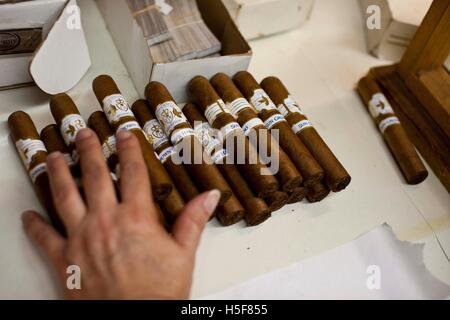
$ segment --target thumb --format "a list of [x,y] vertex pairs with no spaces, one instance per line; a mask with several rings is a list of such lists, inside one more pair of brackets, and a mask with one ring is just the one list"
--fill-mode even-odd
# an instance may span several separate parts
[[174,226],[173,231],[174,238],[180,245],[189,249],[195,251],[198,246],[204,227],[216,209],[222,194],[217,189],[203,194],[192,200],[185,208],[177,220]]

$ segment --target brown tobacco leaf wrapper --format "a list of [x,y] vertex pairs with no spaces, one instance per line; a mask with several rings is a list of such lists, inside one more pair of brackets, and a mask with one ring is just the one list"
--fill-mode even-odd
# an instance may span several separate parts
[[304,186],[310,186],[323,180],[325,174],[323,170],[303,143],[295,134],[285,119],[279,112],[276,107],[262,88],[250,73],[243,71],[238,73],[234,76],[233,81],[243,94],[252,104],[259,114],[259,116],[264,122],[267,129],[275,129],[279,130],[279,139],[278,143],[290,158],[302,175],[304,180]]
[[289,198],[287,202],[288,204],[292,204],[297,203],[303,201],[303,198],[304,200],[307,194],[308,190],[309,189],[302,187],[298,187],[300,188],[296,188],[290,193],[289,194]]
[[79,131],[87,127],[86,124],[73,100],[66,94],[59,94],[52,97],[50,101],[50,110],[57,125],[60,130],[61,134],[72,155],[73,160],[78,164],[79,158],[78,154],[76,151],[76,137]]
[[306,198],[310,203],[314,203],[319,202],[323,200],[330,194],[331,190],[326,185],[322,183],[319,183],[309,187],[308,190]]
[[[196,135],[204,145],[206,150],[212,150],[211,153],[215,152],[212,158],[217,160],[216,165],[229,184],[240,203],[244,206],[245,210],[244,218],[248,225],[253,226],[261,223],[267,220],[271,215],[271,211],[263,199],[256,197],[252,190],[235,165],[226,163],[215,156],[217,154],[222,154],[226,158],[226,153],[221,146],[221,142],[214,138],[211,132],[212,129],[205,118],[194,104],[189,103],[183,107],[183,111],[190,123],[194,128]],[[234,214],[232,216],[235,224],[242,218]],[[219,150],[213,150],[217,146]]]
[[369,75],[360,80],[358,87],[358,91],[363,101],[368,108],[375,123],[382,133],[384,139],[401,170],[408,184],[414,185],[422,182],[427,178],[428,173],[414,146],[411,142],[395,114],[388,100],[384,95],[376,80],[373,76]]
[[52,124],[44,128],[41,132],[41,138],[49,154],[56,152],[60,152],[65,158],[68,165],[71,169],[73,175],[76,176],[79,174],[79,169],[76,165],[70,153],[69,149],[65,143],[63,138],[57,125]]
[[[173,148],[162,128],[158,120],[154,117],[146,100],[138,100],[132,105],[132,110],[141,126],[146,134],[150,142],[157,154],[161,154]],[[199,192],[183,165],[174,164],[171,157],[169,157],[162,163],[171,177],[175,185],[185,202],[188,202],[198,196]]]
[[289,124],[317,161],[325,171],[325,180],[327,184],[333,192],[338,192],[343,190],[348,186],[351,181],[351,177],[321,137],[308,119],[303,113],[282,82],[277,77],[268,77],[262,81],[261,86],[267,93],[278,108],[278,111],[284,115]]
[[108,166],[112,172],[118,175],[119,171],[119,157],[118,159],[116,140],[114,132],[104,113],[100,111],[96,111],[89,117],[88,122],[89,127],[96,133],[102,145],[102,151],[105,158],[107,160]]
[[267,203],[272,211],[273,212],[277,211],[284,207],[284,206],[288,204],[289,196],[287,193],[281,191],[277,191],[267,196],[265,199]]
[[[222,132],[224,137],[221,139],[225,146],[227,139],[234,139],[234,150],[228,150],[226,151],[235,153],[235,160],[236,162],[238,152],[243,150],[238,150],[238,145],[237,141],[240,139],[245,142],[244,148],[245,156],[245,164],[236,164],[241,173],[246,179],[255,192],[257,196],[262,198],[267,195],[279,189],[279,183],[273,175],[263,175],[262,170],[269,171],[267,167],[261,163],[257,151],[244,135],[242,129],[229,112],[220,97],[206,78],[198,76],[190,81],[189,86],[190,93],[195,97],[198,106],[208,119],[208,121],[212,127]],[[251,159],[257,160],[256,163],[251,163]]]
[[[230,77],[222,73],[218,73],[211,79],[211,83],[217,92],[224,101],[234,117],[235,117],[247,136],[250,135],[252,130],[257,134],[256,149],[260,144],[265,143],[262,147],[266,150],[268,158],[272,156],[272,150],[278,155],[279,169],[275,176],[278,180],[284,191],[289,192],[296,188],[301,186],[303,182],[303,178],[298,170],[284,151],[283,151],[259,118],[257,114],[233,82]],[[264,132],[266,136],[266,140],[260,138],[260,132]]]
[[105,114],[116,133],[122,130],[127,130],[133,133],[138,139],[149,174],[154,196],[156,200],[164,200],[171,192],[173,187],[172,182],[168,174],[162,164],[156,156],[154,151],[136,120],[128,104],[120,92],[116,84],[112,78],[106,75],[102,75],[93,80],[93,89],[99,102],[102,106]]
[[47,212],[52,224],[61,234],[65,236],[66,232],[63,224],[55,208],[52,196],[47,173],[47,151],[43,143],[40,139],[39,134],[34,124],[29,115],[21,111],[19,111],[10,115],[8,119],[8,123],[12,139],[27,171],[31,179],[37,196]]
[[176,188],[172,188],[171,192],[164,200],[160,200],[159,203],[160,206],[165,215],[168,226],[172,226],[185,207],[185,202]]
[[180,147],[185,143],[190,146],[190,150],[191,162],[184,164],[190,175],[194,179],[197,186],[203,191],[209,191],[217,188],[221,193],[221,198],[218,205],[223,205],[231,197],[232,192],[230,187],[215,165],[206,163],[196,164],[193,159],[195,154],[194,150],[203,150],[200,142],[195,138],[193,130],[181,110],[176,104],[165,86],[158,82],[150,82],[146,88],[146,96],[152,111],[156,116],[160,122],[166,134],[172,142],[174,146]]
[[216,211],[216,217],[220,224],[224,226],[230,226],[235,224],[242,220],[243,216],[245,215],[245,211],[241,204],[238,200],[234,194],[225,202],[225,204],[219,207]]

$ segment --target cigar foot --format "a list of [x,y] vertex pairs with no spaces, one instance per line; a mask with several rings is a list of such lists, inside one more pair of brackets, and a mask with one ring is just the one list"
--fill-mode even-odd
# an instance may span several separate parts
[[173,187],[171,184],[159,184],[159,185],[153,188],[153,195],[155,199],[155,200],[160,201],[165,200],[171,192]]
[[287,204],[289,197],[290,196],[286,193],[281,191],[276,191],[265,198],[266,202],[269,206],[270,210],[273,212],[277,211],[282,208]]
[[220,224],[224,226],[230,226],[235,224],[242,220],[245,214],[245,210],[233,194],[232,197],[216,210],[216,217]]
[[272,212],[263,199],[257,198],[255,198],[249,201],[249,209],[248,207],[246,212],[245,219],[245,220],[248,226],[255,226],[260,224],[264,222],[270,218]]
[[336,181],[327,183],[332,192],[338,192],[342,191],[349,185],[351,181],[351,177],[350,176],[346,176]]
[[287,202],[288,204],[292,204],[300,202],[306,197],[308,190],[307,188],[303,187],[298,187],[300,188],[296,188],[290,193],[289,198]]
[[300,176],[293,178],[287,182],[283,185],[283,190],[288,193],[290,193],[294,191],[301,186],[303,182],[303,178]]
[[310,187],[319,183],[323,180],[325,175],[323,171],[322,171],[315,174],[306,176],[305,174],[304,182],[304,186],[306,187]]
[[319,184],[314,185],[309,188],[308,189],[307,198],[310,203],[314,203],[319,202],[326,198],[330,193],[331,191],[328,187],[321,183],[317,183]]

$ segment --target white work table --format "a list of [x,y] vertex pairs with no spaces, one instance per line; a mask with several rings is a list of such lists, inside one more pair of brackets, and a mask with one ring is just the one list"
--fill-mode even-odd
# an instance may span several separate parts
[[[194,280],[193,297],[197,298],[213,294],[268,272],[288,266],[346,243],[384,223],[389,223],[398,239],[425,244],[424,263],[434,276],[450,285],[450,265],[444,253],[450,254],[450,196],[430,169],[429,178],[419,186],[407,186],[402,176],[376,128],[354,90],[357,81],[373,66],[387,63],[367,55],[359,5],[356,0],[317,0],[310,22],[298,30],[250,42],[254,55],[250,70],[258,80],[270,75],[281,77],[323,137],[354,178],[347,190],[330,196],[319,204],[303,203],[287,206],[274,214],[272,218],[261,226],[248,228],[242,223],[225,229],[214,221],[207,226],[198,255]],[[0,299],[18,298],[31,299],[59,298],[56,282],[46,262],[30,243],[22,231],[20,213],[27,209],[40,207],[23,168],[9,139],[6,121],[9,114],[19,109],[29,112],[40,130],[52,121],[48,105],[49,97],[34,86],[0,92],[0,179],[1,183],[0,202],[2,207],[0,218]],[[131,102],[139,97],[121,61],[94,1],[90,0],[78,0],[82,10],[82,17],[93,63],[88,73],[71,93],[85,118],[100,107],[91,90],[91,82],[99,74],[106,73],[115,78],[126,98]]]

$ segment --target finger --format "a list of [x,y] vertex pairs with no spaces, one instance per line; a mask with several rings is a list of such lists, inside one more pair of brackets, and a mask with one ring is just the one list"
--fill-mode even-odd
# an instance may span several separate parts
[[80,163],[82,174],[82,180],[88,206],[91,209],[95,212],[104,209],[110,208],[116,204],[117,204],[117,200],[112,180],[109,169],[105,160],[99,140],[92,130],[88,129],[83,129],[78,133],[76,142],[78,151],[80,158]]
[[203,231],[206,224],[216,209],[222,194],[217,189],[203,194],[193,200],[187,205],[174,225],[173,232],[175,240],[181,245],[192,251],[193,254],[197,248]]
[[122,199],[123,202],[134,203],[144,208],[148,208],[152,202],[150,182],[147,169],[138,140],[133,134],[127,131],[123,131],[118,134],[118,150],[120,165],[120,183]]
[[27,212],[23,214],[22,219],[25,232],[32,241],[52,263],[55,268],[59,273],[63,272],[65,266],[64,253],[64,249],[66,242],[58,232],[41,218],[36,212]]
[[49,182],[54,204],[69,234],[69,236],[79,224],[84,217],[86,212],[86,208],[70,170],[64,157],[61,153],[56,152],[49,155],[47,161]]

